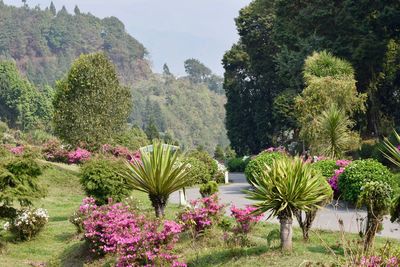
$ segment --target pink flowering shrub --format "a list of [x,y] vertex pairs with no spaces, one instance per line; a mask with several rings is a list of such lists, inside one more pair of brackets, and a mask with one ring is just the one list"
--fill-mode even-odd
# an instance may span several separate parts
[[205,230],[209,228],[218,222],[222,216],[225,205],[219,204],[218,196],[219,195],[215,194],[211,196],[195,200],[191,202],[191,207],[189,207],[178,215],[178,219],[182,222],[184,230],[190,230],[195,238],[196,237]]
[[124,158],[130,161],[137,160],[137,161],[141,161],[141,156],[139,151],[132,152],[127,148],[122,146],[118,146],[114,147],[113,146],[108,144],[104,144],[101,149],[101,152],[104,154],[110,154],[114,156],[115,157],[120,158],[118,157]]
[[178,257],[171,252],[182,230],[182,226],[174,221],[165,221],[163,222],[150,220],[143,215],[136,214],[131,210],[129,206],[119,203],[100,206],[95,206],[92,202],[86,203],[84,202],[81,208],[84,215],[86,211],[90,211],[83,223],[85,238],[89,243],[93,252],[100,254],[112,253],[117,255],[118,259],[117,266],[123,267],[128,266],[186,266],[185,264],[177,262]]
[[398,267],[400,263],[400,259],[396,257],[392,257],[385,260],[378,256],[373,256],[365,257],[366,256],[362,257],[358,265],[356,266],[361,267]]
[[61,142],[57,139],[52,139],[45,143],[42,148],[42,153],[45,159],[49,161],[56,162],[60,162],[67,163],[68,161],[68,151],[62,146]]
[[89,151],[78,147],[75,151],[72,151],[68,153],[68,163],[73,164],[77,164],[82,163],[85,161],[89,160],[91,156],[91,154]]
[[336,165],[340,168],[336,170],[333,176],[328,180],[328,182],[333,190],[334,190],[335,195],[338,195],[339,193],[339,188],[338,183],[339,185],[339,179],[340,175],[344,172],[345,168],[352,162],[349,160],[337,160],[336,163]]
[[84,231],[84,226],[83,224],[86,219],[97,207],[95,199],[91,197],[86,197],[88,198],[83,199],[82,205],[80,206],[78,210],[74,212],[74,213],[69,219],[69,220],[76,228],[78,233],[83,233]]
[[25,147],[21,145],[21,146],[14,147],[10,149],[10,152],[13,154],[18,156],[23,154],[25,149]]
[[232,205],[231,210],[231,216],[235,219],[236,223],[236,226],[232,230],[236,233],[244,234],[248,234],[251,230],[253,226],[263,218],[263,216],[261,215],[256,215],[251,213],[257,209],[253,206],[249,205],[242,209]]

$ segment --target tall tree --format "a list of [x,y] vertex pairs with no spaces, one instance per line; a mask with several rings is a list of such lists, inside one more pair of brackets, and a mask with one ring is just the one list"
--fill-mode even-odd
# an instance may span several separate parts
[[188,75],[190,80],[195,83],[199,83],[204,82],[209,78],[211,77],[212,71],[202,63],[199,60],[191,58],[193,59],[187,59],[184,63],[185,70]]
[[110,61],[104,54],[100,53],[83,55],[74,62],[69,72],[65,78],[57,83],[57,89],[54,103],[55,109],[54,123],[55,129],[55,133],[66,142],[72,145],[78,145],[83,142],[89,145],[94,149],[103,144],[111,141],[112,137],[123,129],[131,109],[131,95],[129,89],[120,85],[114,65]]
[[53,15],[54,17],[57,13],[54,3],[51,1],[49,9],[50,9],[50,11]]

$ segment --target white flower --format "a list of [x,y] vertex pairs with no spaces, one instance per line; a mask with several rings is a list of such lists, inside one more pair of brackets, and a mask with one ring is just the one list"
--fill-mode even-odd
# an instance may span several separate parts
[[8,222],[6,222],[3,227],[5,229],[3,230],[7,230],[6,231],[10,229],[10,223]]

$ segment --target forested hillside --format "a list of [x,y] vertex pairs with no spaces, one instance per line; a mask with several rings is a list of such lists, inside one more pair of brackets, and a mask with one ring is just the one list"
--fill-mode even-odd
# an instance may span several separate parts
[[[26,5],[20,8],[6,5],[0,0],[0,61],[10,60],[15,61],[19,70],[31,84],[36,86],[39,91],[48,91],[55,86],[56,81],[64,77],[73,62],[79,55],[101,51],[105,52],[116,66],[121,82],[132,89],[133,101],[133,112],[130,118],[130,122],[144,129],[149,126],[150,120],[154,120],[156,126],[161,135],[167,134],[172,137],[178,139],[186,148],[200,145],[212,151],[217,143],[224,144],[228,143],[224,127],[225,112],[223,106],[226,98],[221,95],[221,79],[212,74],[210,70],[197,61],[195,63],[207,71],[199,82],[190,78],[196,75],[188,71],[188,77],[176,79],[171,73],[160,75],[152,73],[149,62],[146,58],[146,49],[140,42],[127,33],[122,22],[114,17],[100,19],[90,14],[81,13],[78,7],[75,7],[74,14],[70,14],[64,7],[59,10],[52,4],[44,9],[37,7],[33,8]],[[0,117],[10,121],[0,113]]]

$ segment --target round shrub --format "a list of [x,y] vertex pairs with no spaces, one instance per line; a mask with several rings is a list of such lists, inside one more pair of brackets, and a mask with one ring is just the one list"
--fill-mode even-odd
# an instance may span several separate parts
[[245,171],[245,175],[248,182],[252,181],[254,178],[255,173],[259,176],[265,170],[265,166],[271,166],[274,160],[282,158],[286,156],[282,153],[278,152],[269,152],[263,151],[265,152],[262,152],[254,158],[250,160],[250,161],[247,165]]
[[197,158],[190,157],[185,159],[185,162],[189,164],[190,168],[190,173],[189,177],[191,177],[191,180],[190,185],[200,184],[204,184],[210,181],[212,178],[205,163],[197,159]]
[[119,160],[102,158],[96,158],[88,161],[82,166],[80,176],[80,181],[83,188],[87,195],[94,198],[97,204],[102,205],[107,204],[110,197],[114,201],[119,202],[130,195],[133,189],[132,187],[125,177],[121,174],[125,166],[123,162]]
[[48,215],[47,210],[41,208],[37,209],[27,208],[18,212],[15,218],[11,222],[11,223],[7,222],[4,228],[11,231],[18,239],[23,240],[29,240],[40,232],[48,221]]
[[249,158],[245,159],[241,158],[231,158],[233,159],[229,159],[227,163],[228,170],[231,172],[244,172],[246,167],[250,160]]
[[393,189],[397,189],[398,185],[393,174],[389,170],[386,166],[375,160],[371,159],[365,160],[358,160],[354,161],[345,168],[344,172],[340,175],[339,184],[339,191],[342,192],[342,197],[343,199],[353,203],[356,203],[361,192],[361,188],[368,182],[373,181],[379,181],[388,183]]
[[207,168],[207,172],[209,173],[212,178],[217,171],[218,170],[218,166],[214,159],[205,151],[193,150],[195,151],[188,152],[190,153],[186,156],[190,157],[195,158],[201,161],[205,164]]
[[206,197],[210,196],[218,192],[218,186],[217,182],[213,181],[210,181],[205,184],[201,185],[199,191],[203,198]]
[[334,175],[335,171],[335,170],[339,169],[339,166],[336,165],[336,161],[334,160],[326,159],[328,160],[321,160],[314,163],[312,165],[315,169],[319,170],[323,176],[327,179],[329,179]]

